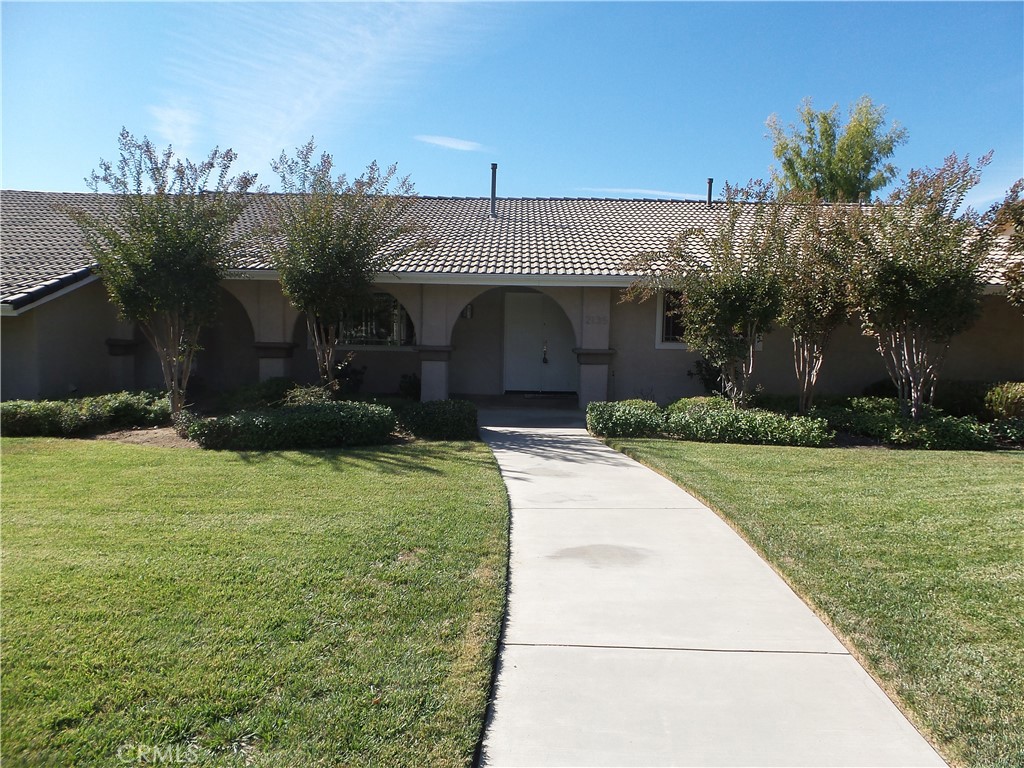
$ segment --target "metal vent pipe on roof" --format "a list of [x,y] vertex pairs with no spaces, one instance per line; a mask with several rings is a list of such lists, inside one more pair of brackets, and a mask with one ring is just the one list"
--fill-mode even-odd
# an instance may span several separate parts
[[496,209],[496,189],[497,163],[491,163],[491,186],[490,209],[490,214],[491,218],[497,218]]
[[707,177],[707,204],[709,208],[712,206],[713,182],[715,180],[711,177]]

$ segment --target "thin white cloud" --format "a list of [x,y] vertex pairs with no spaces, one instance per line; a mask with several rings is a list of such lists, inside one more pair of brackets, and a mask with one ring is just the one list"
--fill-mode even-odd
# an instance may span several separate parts
[[426,135],[415,135],[415,140],[449,149],[460,151],[478,152],[484,149],[483,145],[477,142],[456,138],[444,136]]
[[164,106],[151,106],[147,109],[154,121],[153,132],[157,140],[153,142],[158,146],[170,144],[174,149],[175,153],[178,157],[191,157],[196,141],[200,119],[199,114],[193,109],[180,105],[168,105]]
[[632,197],[641,196],[655,198],[696,199],[703,199],[707,196],[697,193],[668,191],[640,188],[635,188],[579,187],[577,191],[615,195],[620,195]]
[[[369,111],[401,97],[405,88],[423,76],[433,62],[458,53],[464,48],[468,27],[474,23],[459,4],[435,3],[364,4],[344,3],[228,3],[203,6],[204,25],[199,30],[193,23],[182,23],[181,54],[168,66],[177,88],[196,97],[214,135],[228,137],[244,166],[254,168],[308,140],[309,136],[335,132],[366,118]],[[190,21],[191,10],[182,8],[182,21]]]

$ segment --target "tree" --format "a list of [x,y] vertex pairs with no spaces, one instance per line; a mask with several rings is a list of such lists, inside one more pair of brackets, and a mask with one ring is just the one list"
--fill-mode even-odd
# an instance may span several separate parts
[[873,193],[884,187],[897,176],[897,170],[887,161],[907,137],[907,131],[895,123],[885,132],[885,107],[874,105],[869,96],[863,96],[851,107],[846,125],[841,125],[838,104],[823,112],[815,111],[810,99],[805,99],[798,110],[801,125],[784,129],[777,115],[771,115],[767,121],[775,158],[780,161],[781,169],[774,171],[775,181],[783,192],[796,191],[813,194],[829,202],[849,202],[868,201]]
[[751,182],[744,187],[724,186],[725,203],[717,209],[713,226],[708,229],[696,228],[682,232],[670,241],[666,252],[640,254],[630,266],[641,274],[627,292],[627,297],[645,299],[661,291],[672,291],[678,298],[675,311],[683,340],[689,348],[720,369],[724,392],[739,406],[747,399],[759,336],[769,331],[779,312],[781,299],[781,284],[774,265],[778,247],[777,228],[771,221],[779,208],[767,204],[772,194],[770,187],[759,182]]
[[849,210],[846,206],[825,204],[813,195],[796,195],[789,198],[781,216],[779,273],[782,285],[782,303],[779,321],[792,331],[795,371],[799,386],[799,410],[802,415],[808,411],[813,403],[814,389],[832,333],[848,318],[848,285],[853,242],[848,225]]
[[82,230],[110,299],[123,319],[135,322],[157,353],[173,414],[182,410],[200,330],[214,318],[219,304],[219,283],[230,267],[241,243],[234,228],[249,200],[247,193],[255,183],[256,176],[245,172],[233,177],[228,174],[236,158],[234,151],[214,149],[201,163],[175,157],[171,146],[160,153],[145,135],[140,141],[123,128],[119,137],[120,158],[116,165],[104,159],[85,181],[94,193],[107,188],[113,195],[113,204],[108,213],[98,214],[78,209],[67,210]]
[[971,326],[980,313],[983,282],[982,270],[992,239],[992,231],[972,209],[964,209],[965,196],[980,180],[981,169],[990,161],[987,154],[974,166],[952,153],[938,170],[913,170],[884,204],[877,203],[861,217],[851,285],[852,306],[860,315],[863,332],[875,340],[888,373],[897,388],[902,412],[919,421],[929,405],[951,338]]
[[1013,305],[1024,309],[1024,198],[1024,179],[1019,179],[1011,187],[1002,203],[989,212],[992,220],[995,237],[1005,238],[1005,259],[1002,265],[1002,277],[1007,293],[1007,300]]
[[344,174],[333,177],[333,156],[324,152],[314,163],[315,143],[312,138],[290,158],[285,151],[271,166],[280,178],[284,195],[274,196],[277,217],[269,242],[270,260],[280,276],[283,291],[297,309],[305,313],[309,335],[312,339],[321,380],[326,385],[335,386],[335,359],[340,327],[346,312],[354,312],[370,305],[373,281],[400,255],[423,246],[424,241],[415,234],[420,230],[409,214],[415,199],[413,186],[408,177],[398,178],[395,164],[383,172],[374,161],[356,180],[349,182]]

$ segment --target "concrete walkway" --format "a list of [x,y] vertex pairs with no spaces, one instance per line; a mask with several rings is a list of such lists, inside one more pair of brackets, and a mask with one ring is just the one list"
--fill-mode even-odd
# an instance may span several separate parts
[[821,621],[730,527],[698,501],[666,479],[586,435],[578,412],[539,411],[515,413],[481,410],[482,435],[495,453],[512,501],[511,578],[508,615],[491,715],[484,738],[482,764],[488,766],[940,766],[945,764]]

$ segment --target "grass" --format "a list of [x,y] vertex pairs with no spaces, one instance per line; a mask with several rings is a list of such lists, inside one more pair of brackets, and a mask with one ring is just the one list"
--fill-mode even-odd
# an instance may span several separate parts
[[3,766],[89,766],[173,762],[215,766],[468,765],[479,740],[503,606],[507,539],[507,499],[493,458],[481,443],[417,443],[373,449],[246,454],[132,446],[100,441],[9,439],[3,440],[3,681]]
[[690,489],[724,515],[836,627],[885,687],[896,694],[946,758],[959,765],[1008,768],[1024,766],[1024,481],[1024,453],[925,452],[872,449],[814,449],[702,444],[656,440],[613,440],[611,444]]

